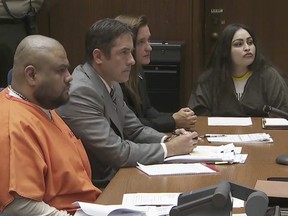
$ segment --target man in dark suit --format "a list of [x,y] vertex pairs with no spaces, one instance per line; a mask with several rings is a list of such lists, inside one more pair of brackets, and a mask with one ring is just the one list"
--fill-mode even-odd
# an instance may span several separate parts
[[174,155],[190,153],[197,142],[194,138],[198,136],[196,132],[188,132],[183,129],[176,131],[179,136],[169,139],[163,134],[158,132],[152,128],[143,126],[134,113],[128,108],[123,99],[123,95],[119,83],[128,81],[131,66],[135,63],[132,55],[133,47],[133,34],[128,26],[114,19],[103,19],[93,24],[87,33],[86,38],[86,63],[76,67],[73,73],[73,79],[70,91],[70,99],[68,103],[56,110],[64,120],[70,127],[77,137],[81,139],[88,153],[91,162],[93,177],[95,184],[101,187],[106,185],[120,167],[136,166],[138,162],[145,164],[162,163],[165,157]]

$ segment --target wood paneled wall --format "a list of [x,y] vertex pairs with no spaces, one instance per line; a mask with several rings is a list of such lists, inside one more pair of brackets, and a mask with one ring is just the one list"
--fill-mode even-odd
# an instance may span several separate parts
[[[211,47],[215,40],[212,40],[212,32],[217,32],[220,34],[226,25],[233,23],[242,23],[249,26],[255,33],[258,43],[258,50],[261,49],[264,54],[287,79],[288,75],[287,53],[288,45],[287,41],[288,35],[288,29],[285,24],[288,18],[287,7],[288,9],[288,0],[282,0],[273,1],[267,0],[244,0],[240,1],[236,0],[205,0],[205,18],[206,52],[208,57]],[[211,9],[222,9],[224,12],[212,14]]]
[[202,68],[203,54],[202,39],[203,11],[203,1],[199,0],[120,0],[48,0],[38,15],[38,21],[40,33],[54,38],[60,41],[66,49],[71,66],[71,71],[79,64],[84,62],[84,41],[85,35],[88,29],[96,20],[107,17],[113,18],[120,14],[131,14],[136,15],[145,14],[149,20],[149,25],[152,35],[152,40],[160,40],[185,41],[186,47],[185,51],[184,68],[180,76],[181,106],[186,106],[192,89],[193,82],[195,82]]

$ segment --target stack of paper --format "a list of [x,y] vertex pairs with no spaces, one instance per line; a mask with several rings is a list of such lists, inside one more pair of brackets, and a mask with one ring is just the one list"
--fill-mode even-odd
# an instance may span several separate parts
[[135,216],[146,216],[145,210],[143,210],[143,208],[135,206],[129,205],[131,206],[117,205],[101,205],[89,203],[81,202],[75,202],[74,204],[79,206],[81,208],[80,209],[76,211],[75,216],[117,216],[121,215],[130,216],[128,215]]
[[147,206],[146,207],[146,215],[149,216],[168,216],[170,211],[172,207],[177,205],[180,193],[132,193],[130,194],[124,194],[123,196],[122,205]]
[[123,196],[122,205],[132,205],[137,206],[146,205],[155,206],[172,205],[177,205],[179,195],[181,194],[179,193],[130,193],[128,194],[124,194]]
[[288,129],[288,120],[283,118],[263,118],[262,121],[262,128],[267,129]]
[[211,126],[252,126],[252,122],[251,117],[208,117],[208,125]]
[[[180,194],[181,193],[133,193],[129,194],[124,194],[123,196],[122,205],[125,205],[130,204],[136,206],[143,206],[150,207],[146,209],[146,215],[149,216],[169,216],[169,213],[172,207],[177,205],[178,203],[178,198]],[[244,206],[244,201],[233,197],[233,208],[243,208]]]
[[[128,216],[168,216],[170,211],[172,207],[177,205],[180,193],[133,193],[131,194],[124,194],[123,196],[122,205],[101,205],[89,203],[80,202],[73,203],[81,208],[76,212],[75,216],[119,216],[123,215]],[[236,208],[244,207],[244,201],[240,200],[236,198],[233,198],[233,207]]]
[[81,208],[76,212],[75,216],[118,216],[122,215],[129,216],[156,216],[163,215],[168,216],[170,211],[173,206],[177,205],[178,199],[180,193],[135,193],[131,194],[124,194],[123,196],[122,205],[101,205],[82,202],[73,203]]
[[217,162],[221,163],[225,162],[230,163],[245,163],[246,159],[248,155],[246,154],[240,154],[242,149],[242,147],[236,147],[231,143],[229,144],[218,146],[198,146],[190,153],[191,154],[174,156],[166,158],[165,161],[167,163],[189,163],[198,162],[213,163]]
[[210,134],[210,136],[207,136],[207,140],[210,142],[232,143],[272,143],[273,141],[273,140],[269,134],[265,133],[253,133],[249,134],[223,134],[222,136]]
[[138,163],[138,164],[137,168],[143,172],[150,176],[167,175],[195,174],[208,173],[214,173],[219,171],[214,168],[214,167],[199,163],[193,163],[181,164],[183,163],[177,164],[164,164],[144,165]]

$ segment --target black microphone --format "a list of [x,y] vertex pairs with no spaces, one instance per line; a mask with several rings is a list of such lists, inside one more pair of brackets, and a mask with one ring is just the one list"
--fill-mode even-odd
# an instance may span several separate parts
[[270,114],[276,117],[284,118],[288,120],[288,113],[273,107],[272,106],[264,105],[263,107],[263,111],[269,115]]

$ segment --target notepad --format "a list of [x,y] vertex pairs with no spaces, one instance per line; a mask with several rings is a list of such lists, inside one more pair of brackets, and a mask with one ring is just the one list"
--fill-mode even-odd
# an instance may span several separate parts
[[273,141],[273,140],[269,134],[265,133],[252,133],[250,134],[226,134],[222,136],[215,136],[207,137],[207,140],[210,142],[232,143],[272,143]]
[[288,120],[283,118],[263,118],[262,121],[262,128],[267,129],[288,129]]
[[193,174],[210,173],[214,173],[219,172],[215,167],[200,163],[190,163],[184,164],[180,163],[170,164],[164,164],[144,165],[143,165],[139,163],[138,164],[137,168],[146,174],[150,176],[169,175],[176,175]]

